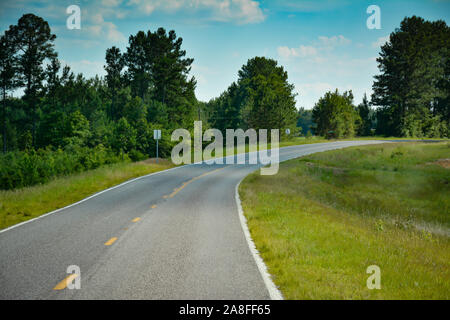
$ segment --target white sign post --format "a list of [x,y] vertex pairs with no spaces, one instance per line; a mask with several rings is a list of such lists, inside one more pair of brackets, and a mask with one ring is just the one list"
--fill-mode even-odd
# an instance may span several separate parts
[[161,130],[154,130],[154,138],[156,141],[156,163],[158,163],[159,153],[159,149],[158,142],[161,138]]

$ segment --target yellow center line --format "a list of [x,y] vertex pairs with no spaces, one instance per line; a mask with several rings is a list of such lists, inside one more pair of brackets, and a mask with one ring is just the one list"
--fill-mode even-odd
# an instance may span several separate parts
[[137,217],[133,219],[132,222],[137,222],[142,218],[139,217]]
[[109,246],[113,244],[118,238],[116,237],[114,237],[108,240],[108,241],[104,243],[104,245]]
[[188,181],[183,183],[179,188],[175,188],[174,190],[168,197],[170,198],[174,197],[177,193],[183,189],[189,184],[201,178],[219,171],[225,169],[225,167],[224,167],[208,172],[207,172],[199,176],[195,177]]
[[68,276],[63,280],[56,285],[53,289],[54,290],[62,290],[66,288],[69,283],[70,283],[80,275],[77,274],[72,274]]

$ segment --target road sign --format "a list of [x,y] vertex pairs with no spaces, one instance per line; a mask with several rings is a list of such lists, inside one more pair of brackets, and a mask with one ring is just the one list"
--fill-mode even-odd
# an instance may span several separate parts
[[289,135],[291,131],[290,131],[289,127],[288,130],[287,128],[285,132],[287,136],[288,135]]
[[158,164],[159,152],[159,147],[158,142],[161,138],[161,130],[154,130],[154,138],[156,141],[156,161]]

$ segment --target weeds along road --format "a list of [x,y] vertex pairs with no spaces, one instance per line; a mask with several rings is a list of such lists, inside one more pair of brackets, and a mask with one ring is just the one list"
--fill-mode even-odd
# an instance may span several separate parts
[[[43,217],[0,232],[0,299],[269,299],[270,295],[249,248],[240,222],[235,196],[236,185],[247,175],[262,165],[217,165],[198,164],[180,167],[141,178],[108,190],[80,203]],[[313,153],[352,146],[382,143],[382,141],[348,141],[295,146],[280,149],[280,162]],[[72,265],[79,266],[81,289],[66,289],[67,268]]]

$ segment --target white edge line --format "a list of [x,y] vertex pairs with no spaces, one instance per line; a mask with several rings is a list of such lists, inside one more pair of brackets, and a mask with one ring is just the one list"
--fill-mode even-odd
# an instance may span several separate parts
[[236,203],[238,210],[240,222],[249,248],[255,261],[259,271],[262,277],[266,287],[272,300],[283,300],[282,294],[276,286],[272,280],[271,276],[268,271],[268,269],[260,255],[251,236],[248,228],[247,221],[244,215],[238,191],[240,185],[244,178],[235,186],[235,197]]
[[67,209],[77,205],[111,190],[121,187],[128,184],[151,176],[181,168],[187,166],[198,164],[197,162],[192,164],[184,165],[156,172],[128,180],[122,183],[96,193],[95,193],[88,197],[64,207],[55,210],[41,215],[32,219],[27,220],[9,227],[5,229],[0,230],[0,234],[7,231],[28,223],[35,221],[50,215]]

